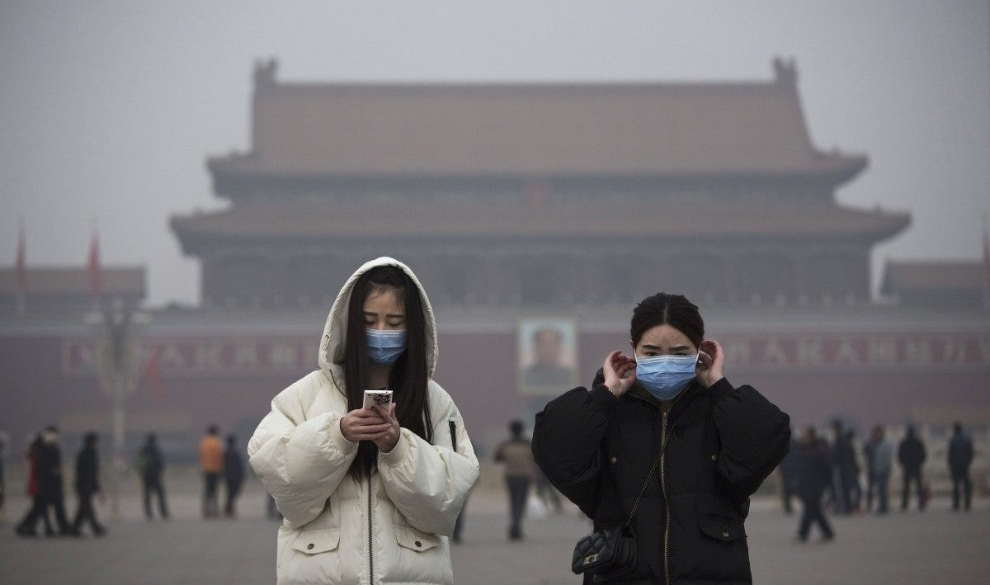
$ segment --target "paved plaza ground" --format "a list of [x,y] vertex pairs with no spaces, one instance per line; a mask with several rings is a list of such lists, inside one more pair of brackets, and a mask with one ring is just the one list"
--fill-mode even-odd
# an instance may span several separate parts
[[[15,536],[13,524],[27,508],[27,500],[16,496],[9,502],[0,532],[0,582],[4,585],[52,584],[136,585],[147,584],[259,585],[274,583],[274,567],[276,522],[263,518],[264,495],[257,483],[250,484],[241,502],[239,520],[200,520],[196,491],[190,485],[171,494],[173,518],[167,522],[143,520],[139,500],[130,488],[123,497],[118,520],[108,522],[110,530],[106,537],[23,539]],[[783,514],[774,500],[756,499],[747,525],[754,582],[761,585],[891,584],[966,585],[990,582],[990,505],[980,499],[971,513],[951,513],[947,499],[935,499],[926,513],[895,511],[886,517],[862,516],[832,518],[838,537],[827,545],[814,538],[804,545],[793,542],[798,517]],[[590,523],[569,506],[562,514],[525,522],[526,541],[512,544],[505,539],[505,495],[491,484],[473,494],[467,511],[464,542],[452,549],[455,583],[462,585],[529,584],[540,585],[575,585],[581,581],[568,570],[573,543],[590,529]],[[69,497],[69,509],[74,512],[75,500]],[[109,510],[104,506],[97,511],[106,517]]]

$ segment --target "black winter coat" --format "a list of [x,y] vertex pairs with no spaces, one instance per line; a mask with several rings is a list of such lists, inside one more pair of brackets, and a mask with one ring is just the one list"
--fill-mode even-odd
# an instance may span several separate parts
[[927,457],[926,450],[923,443],[912,433],[908,433],[906,437],[901,442],[898,449],[898,461],[906,470],[917,471],[921,468]]
[[965,435],[961,434],[954,434],[949,443],[948,454],[948,463],[950,468],[950,472],[954,475],[963,475],[967,473],[974,457],[974,452],[972,439]]
[[77,493],[81,495],[90,495],[100,491],[99,476],[99,465],[98,456],[95,448],[85,447],[80,452],[77,457],[76,464],[76,469],[75,488]]
[[798,481],[798,495],[805,500],[820,502],[827,487],[832,484],[832,455],[828,444],[823,440],[816,440],[815,444],[799,444],[797,454],[799,462]]
[[63,493],[63,484],[61,456],[61,451],[57,444],[42,443],[37,453],[36,468],[39,490],[39,494],[47,498],[61,498]]
[[667,415],[645,390],[636,386],[617,400],[605,387],[600,370],[590,391],[579,386],[552,401],[537,415],[532,444],[536,461],[551,483],[594,520],[595,529],[623,524],[664,444],[665,448],[632,522],[637,536],[637,571],[618,582],[651,584],[752,583],[744,523],[749,510],[749,498],[783,458],[789,449],[789,417],[750,386],[734,388],[724,378],[707,390],[696,382],[683,392]]

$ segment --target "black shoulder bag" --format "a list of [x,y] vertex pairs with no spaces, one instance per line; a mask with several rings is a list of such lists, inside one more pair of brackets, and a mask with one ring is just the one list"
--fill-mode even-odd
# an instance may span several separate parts
[[637,556],[636,536],[631,523],[641,498],[645,492],[663,453],[663,448],[661,448],[625,523],[617,527],[599,529],[579,540],[572,555],[572,571],[576,574],[588,573],[595,576],[595,581],[613,579],[635,571]]

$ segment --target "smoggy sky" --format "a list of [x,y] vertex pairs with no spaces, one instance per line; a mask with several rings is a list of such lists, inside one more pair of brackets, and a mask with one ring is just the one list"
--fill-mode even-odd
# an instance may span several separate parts
[[184,257],[168,225],[169,216],[224,206],[211,193],[205,157],[249,148],[249,109],[253,63],[260,58],[277,57],[281,81],[694,81],[770,80],[774,55],[796,59],[805,114],[813,142],[821,149],[869,154],[870,168],[837,193],[846,206],[910,211],[914,220],[907,232],[875,249],[875,278],[885,259],[978,259],[982,251],[982,215],[990,210],[990,1],[848,0],[578,2],[572,1],[388,2],[105,1],[0,1],[0,266],[14,265],[18,220],[25,222],[28,266],[85,264],[92,223],[98,224],[104,265],[146,265],[151,305],[198,301],[198,262]]

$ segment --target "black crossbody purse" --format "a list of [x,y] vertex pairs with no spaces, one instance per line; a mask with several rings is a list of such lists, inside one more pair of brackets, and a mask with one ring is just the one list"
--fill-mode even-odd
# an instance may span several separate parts
[[637,510],[639,501],[645,492],[663,453],[662,447],[626,520],[621,526],[596,530],[591,534],[580,539],[573,550],[571,569],[576,574],[588,573],[594,575],[594,581],[604,581],[619,577],[635,571],[637,556],[636,536],[631,522]]

